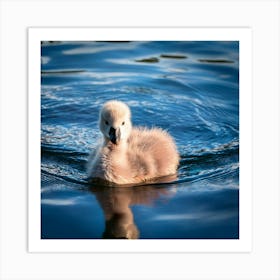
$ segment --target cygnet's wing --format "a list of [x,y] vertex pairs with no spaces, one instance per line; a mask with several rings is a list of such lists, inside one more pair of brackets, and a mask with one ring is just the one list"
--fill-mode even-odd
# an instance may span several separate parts
[[171,136],[165,131],[161,129],[155,128],[151,129],[139,128],[135,128],[132,132],[128,142],[129,146],[128,155],[130,162],[134,165],[136,169],[151,178],[154,177],[169,175],[175,173],[178,165],[179,160],[179,156],[177,151],[176,146]]

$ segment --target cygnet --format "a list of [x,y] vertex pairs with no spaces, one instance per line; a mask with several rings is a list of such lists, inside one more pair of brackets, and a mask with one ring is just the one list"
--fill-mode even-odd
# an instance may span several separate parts
[[150,129],[142,127],[133,127],[131,120],[131,113],[129,108],[124,102],[112,100],[105,103],[102,108],[99,115],[99,128],[103,135],[103,142],[90,155],[87,165],[87,169],[88,177],[101,179],[118,185],[129,184],[137,184],[152,181],[158,178],[176,174],[179,162],[179,155],[173,139],[165,130],[158,128],[154,128]]

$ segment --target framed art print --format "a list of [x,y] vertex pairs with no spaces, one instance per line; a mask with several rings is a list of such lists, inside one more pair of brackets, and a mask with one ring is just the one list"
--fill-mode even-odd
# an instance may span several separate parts
[[[247,28],[186,28],[182,27],[140,28],[28,28],[28,39],[29,153],[28,251],[33,252],[249,252],[251,248],[252,199],[251,194],[252,161],[251,146],[252,137],[251,62],[251,30]],[[113,100],[124,103],[130,112],[132,128],[127,126],[130,118],[121,121],[118,127],[102,117],[103,105]],[[100,166],[113,176],[108,178],[125,177],[128,184],[116,184],[106,180],[92,180],[92,174],[101,174],[96,171]],[[95,163],[103,160],[110,149],[119,149],[115,143],[105,146],[117,136],[118,130],[125,147],[106,161],[108,165]],[[161,166],[170,167],[176,149],[179,157],[176,172],[162,177],[153,174],[160,174]],[[177,148],[169,154],[167,146],[156,137],[156,133],[172,140]],[[141,174],[151,174],[152,179],[136,180]],[[127,148],[135,142],[139,143],[136,148]],[[90,174],[86,171],[88,164],[92,166]],[[111,126],[106,133],[106,124]]]

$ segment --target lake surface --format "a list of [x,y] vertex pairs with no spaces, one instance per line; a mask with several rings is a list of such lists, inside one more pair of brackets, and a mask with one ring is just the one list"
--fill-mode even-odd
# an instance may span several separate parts
[[[239,239],[239,42],[180,41],[148,42],[48,42],[41,44],[41,238],[88,239],[106,238],[175,239]],[[135,126],[160,127],[168,130],[175,140],[181,157],[178,173],[178,178],[170,182],[125,188],[107,186],[97,182],[89,183],[86,176],[85,165],[90,152],[95,149],[101,137],[98,127],[98,114],[103,103],[112,99],[122,100],[128,104],[132,112],[132,121]]]

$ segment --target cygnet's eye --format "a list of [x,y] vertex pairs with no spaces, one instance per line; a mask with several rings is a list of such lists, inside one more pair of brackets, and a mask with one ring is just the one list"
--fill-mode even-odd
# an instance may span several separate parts
[[109,124],[107,120],[106,119],[105,123],[107,126]]
[[123,121],[122,124],[123,125],[126,123]]

